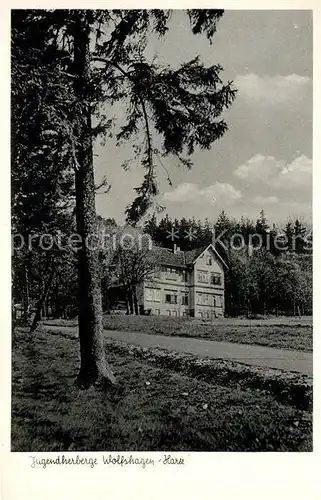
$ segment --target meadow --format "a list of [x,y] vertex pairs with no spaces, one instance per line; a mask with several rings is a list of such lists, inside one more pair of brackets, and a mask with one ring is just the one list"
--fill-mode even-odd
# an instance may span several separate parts
[[[214,365],[214,375],[202,368],[202,362],[190,360],[189,364],[179,362],[179,354],[174,361],[171,353],[166,355],[137,347],[127,346],[111,340],[106,343],[108,359],[119,383],[115,389],[105,388],[92,388],[86,391],[78,389],[74,384],[79,364],[79,344],[76,336],[70,336],[39,329],[30,336],[26,329],[16,328],[12,339],[12,412],[11,433],[12,451],[169,451],[312,451],[312,403],[311,380],[293,377],[288,379],[285,374],[282,389],[282,374],[271,375],[272,370],[266,373],[257,369],[245,377],[227,363]],[[297,401],[290,395],[297,392],[298,388],[306,394]],[[186,369],[194,364],[198,369]],[[257,384],[251,383],[256,376]],[[271,383],[277,379],[277,385]],[[285,391],[289,396],[283,397]]]

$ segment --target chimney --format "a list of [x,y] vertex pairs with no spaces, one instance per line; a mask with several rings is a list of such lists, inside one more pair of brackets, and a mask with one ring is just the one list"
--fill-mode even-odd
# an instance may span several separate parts
[[175,254],[179,253],[181,251],[179,246],[175,243],[174,242],[174,246],[173,253]]

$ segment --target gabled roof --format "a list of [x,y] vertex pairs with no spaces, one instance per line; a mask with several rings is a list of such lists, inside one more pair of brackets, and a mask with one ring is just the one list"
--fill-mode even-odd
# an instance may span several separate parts
[[186,266],[184,255],[184,252],[180,252],[174,253],[169,249],[162,247],[158,247],[156,246],[150,251],[154,253],[153,257],[156,259],[156,263],[165,266],[171,266],[176,267],[185,268]]
[[208,245],[200,247],[189,251],[184,252],[185,254],[185,256],[186,264],[189,265],[195,262],[196,259],[206,250],[207,246]]
[[184,268],[193,264],[207,249],[211,249],[215,255],[222,263],[226,268],[227,265],[211,243],[210,244],[188,251],[181,251],[174,253],[169,249],[162,247],[153,247],[152,251],[157,263],[164,266],[171,266],[175,267]]
[[[194,263],[206,250],[211,249],[214,254],[221,262],[227,269],[228,267],[226,263],[220,255],[215,248],[213,244],[210,244],[202,248],[196,249],[195,248],[196,255],[194,256],[194,260],[190,263]],[[190,252],[195,252],[193,251],[192,251]]]

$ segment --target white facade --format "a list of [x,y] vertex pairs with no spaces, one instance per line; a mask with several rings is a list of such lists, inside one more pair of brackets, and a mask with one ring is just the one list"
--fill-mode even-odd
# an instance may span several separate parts
[[201,252],[193,261],[184,265],[175,265],[175,263],[162,266],[160,271],[155,273],[152,279],[144,283],[139,294],[139,302],[146,312],[150,310],[151,314],[158,315],[165,315],[177,317],[188,316],[193,316],[208,319],[214,317],[223,316],[225,307],[224,298],[224,263],[213,247],[211,244]]

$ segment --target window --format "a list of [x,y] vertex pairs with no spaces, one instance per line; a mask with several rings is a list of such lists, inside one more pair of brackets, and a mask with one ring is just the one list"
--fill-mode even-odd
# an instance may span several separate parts
[[213,285],[221,285],[221,274],[219,273],[211,273],[211,278],[210,283]]
[[197,304],[200,305],[208,305],[208,295],[203,293],[198,293],[197,296]]
[[186,305],[187,307],[188,303],[188,293],[186,293],[182,295],[182,305]]
[[222,301],[221,296],[217,295],[215,297],[215,307],[220,307],[218,308],[222,307]]
[[145,297],[147,301],[160,302],[161,298],[161,294],[160,289],[152,288],[146,288],[145,291]]
[[169,310],[167,310],[166,313],[168,316],[171,316],[171,311]]
[[198,282],[207,283],[208,283],[208,273],[205,271],[198,271],[197,276],[197,278]]
[[212,260],[211,256],[207,256],[206,259],[206,264],[211,266],[212,264]]
[[187,271],[183,271],[182,274],[182,281],[187,282],[188,280],[188,275]]
[[176,317],[177,315],[177,311],[175,310],[173,310],[171,315]]
[[189,312],[187,311],[183,311],[183,315],[182,313],[183,317],[188,317],[189,316]]
[[197,305],[203,305],[210,306],[214,306],[214,296],[211,294],[201,293],[197,293]]
[[166,294],[165,297],[165,303],[176,304],[177,304],[177,295],[175,294]]
[[177,275],[176,270],[177,269],[168,267],[166,269],[166,278],[171,280],[175,280],[177,279]]
[[154,314],[156,315],[160,315],[160,310],[159,309],[155,309]]

